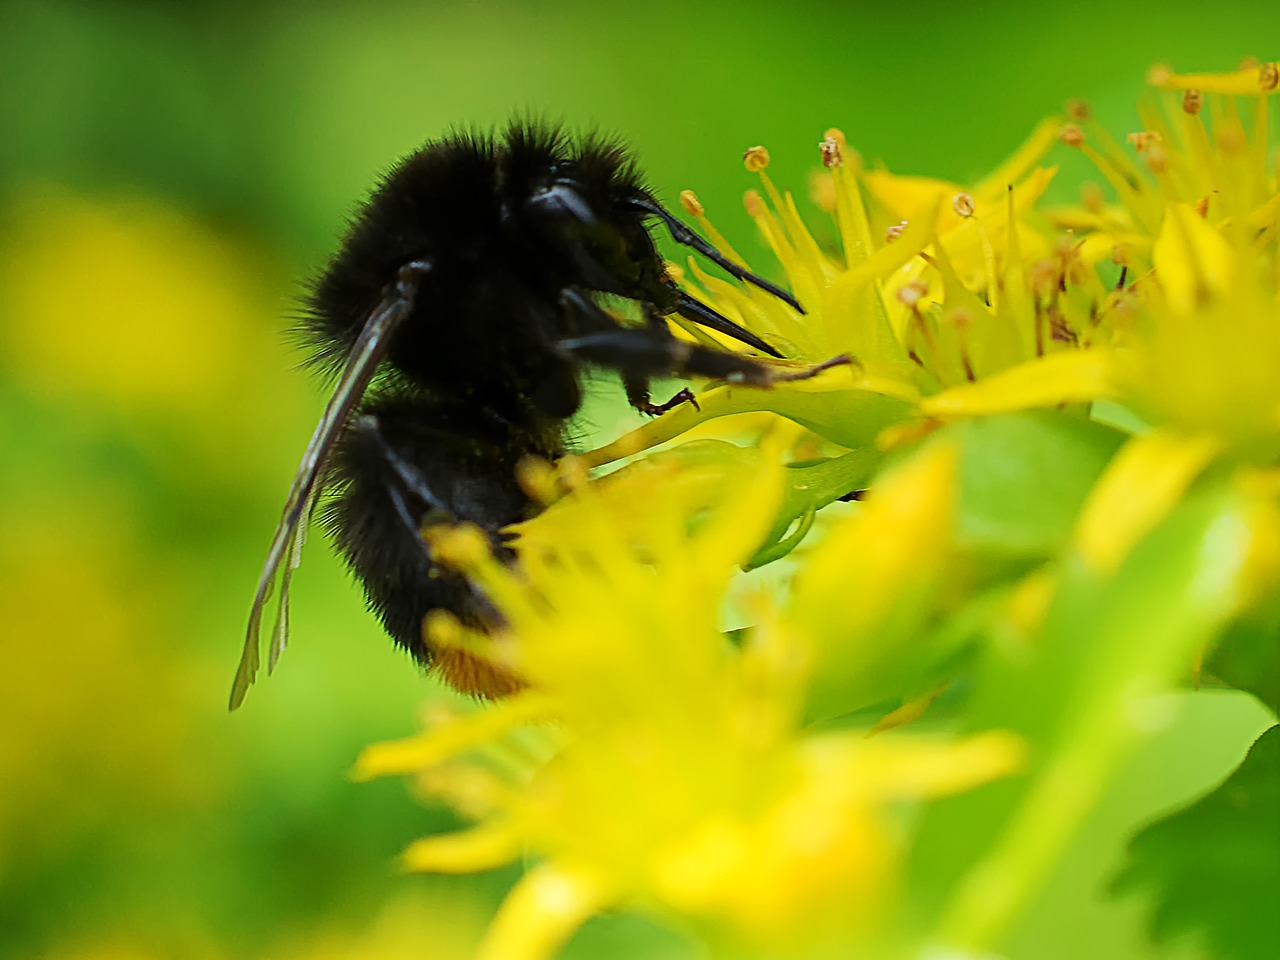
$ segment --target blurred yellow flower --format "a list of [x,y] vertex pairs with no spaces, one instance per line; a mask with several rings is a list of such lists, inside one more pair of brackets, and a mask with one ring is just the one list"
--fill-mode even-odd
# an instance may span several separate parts
[[[173,209],[151,199],[91,200],[51,188],[39,188],[7,204],[0,258],[0,377],[6,390],[3,430],[14,429],[1,472],[0,607],[4,608],[4,669],[0,674],[0,715],[10,733],[0,745],[0,878],[68,857],[85,839],[120,829],[128,819],[178,809],[186,815],[218,804],[229,782],[222,752],[192,707],[210,694],[187,638],[192,599],[208,592],[209,561],[192,559],[199,543],[164,544],[166,535],[191,537],[181,526],[157,531],[161,476],[182,469],[184,451],[152,435],[159,420],[208,457],[208,470],[242,471],[254,461],[249,407],[241,379],[249,368],[276,364],[259,282],[244,280],[244,263],[234,247]],[[132,468],[158,447],[157,473]]]
[[[1021,379],[962,387],[924,402],[926,412],[950,415],[1050,404],[1090,394],[1118,397],[1155,422],[1189,432],[1209,430],[1231,444],[1258,445],[1263,457],[1274,454],[1280,415],[1280,387],[1272,374],[1280,360],[1280,302],[1277,298],[1277,227],[1280,216],[1280,194],[1268,139],[1269,78],[1275,64],[1253,69],[1251,89],[1240,88],[1240,74],[1188,78],[1158,70],[1158,84],[1183,95],[1163,94],[1164,111],[1142,110],[1147,129],[1128,138],[1133,159],[1096,124],[1088,124],[1066,141],[1087,153],[1116,192],[1120,203],[1087,216],[1085,211],[1058,211],[1058,222],[1090,231],[1082,245],[1092,252],[1108,248],[1128,279],[1111,297],[1111,335],[1098,344],[1111,349],[1103,356],[1076,368],[1077,377],[1036,378],[1045,363],[1031,364]],[[1188,88],[1190,80],[1204,81],[1205,90]],[[1211,93],[1215,89],[1228,90],[1246,99]]]
[[[928,435],[946,420],[1047,406],[1083,418],[1094,400],[1117,400],[1151,425],[1114,454],[1059,542],[1085,562],[1075,572],[1105,581],[1215,463],[1239,468],[1234,482],[1251,492],[1232,583],[1234,612],[1276,581],[1274,467],[1280,448],[1280,330],[1276,171],[1266,168],[1266,66],[1247,91],[1236,74],[1171,99],[1174,110],[1129,142],[1142,165],[1096,131],[1081,106],[1046,122],[992,175],[969,187],[863,169],[838,129],[825,133],[815,194],[834,219],[840,250],[824,250],[768,174],[768,150],[752,147],[744,163],[762,182],[745,203],[807,312],[704,273],[694,261],[678,273],[692,294],[806,363],[848,352],[855,365],[767,392],[722,385],[614,443],[530,477],[552,506],[517,529],[518,569],[496,562],[474,530],[428,530],[431,545],[483,587],[509,625],[498,637],[471,634],[445,613],[424,625],[435,646],[495,660],[529,685],[504,702],[462,714],[436,713],[421,736],[369,748],[358,763],[359,776],[403,773],[476,823],[467,831],[419,840],[404,855],[411,869],[459,872],[497,867],[527,854],[536,861],[506,900],[484,940],[483,958],[548,958],[592,914],[620,905],[669,919],[740,956],[877,956],[894,913],[907,839],[896,809],[983,783],[1017,768],[1023,744],[1000,730],[943,742],[890,729],[938,693],[932,689],[869,731],[806,727],[884,702],[929,679],[972,631],[935,629],[954,597],[963,446],[954,430]],[[767,556],[797,512],[794,451],[801,447],[872,457],[846,476],[874,476],[865,502],[811,548],[787,596],[752,596],[753,627],[732,643],[720,632],[721,603],[737,570]],[[804,428],[757,423],[764,439],[750,448],[702,438],[587,482],[587,469],[649,448],[721,415],[771,412]],[[1035,210],[1055,171],[1039,161],[1057,142],[1090,155],[1116,191],[1118,204],[1089,192],[1081,209]],[[994,598],[1028,638],[1060,597],[1059,566],[1012,572]],[[688,191],[684,208],[728,256],[742,263]],[[1229,95],[1258,106],[1247,125]],[[1163,73],[1159,85],[1185,90],[1185,78]],[[881,471],[884,450],[902,458]]]
[[107,204],[48,189],[27,194],[8,211],[7,226],[13,238],[3,262],[5,361],[18,375],[54,390],[91,391],[115,403],[133,405],[191,405],[206,401],[222,376],[248,353],[241,342],[255,326],[265,330],[260,314],[245,310],[253,301],[245,292],[247,271],[229,247],[169,207],[143,197]]
[[[358,774],[417,773],[421,788],[480,821],[467,832],[421,840],[405,854],[411,868],[452,872],[490,868],[528,853],[540,861],[515,887],[491,928],[480,956],[508,960],[548,957],[590,915],[618,904],[672,918],[740,951],[800,950],[871,943],[893,890],[902,841],[888,811],[897,804],[969,788],[1013,769],[1020,752],[1013,738],[994,733],[954,743],[892,734],[867,741],[864,731],[808,733],[802,727],[806,696],[818,670],[844,676],[874,659],[875,629],[918,600],[911,565],[886,566],[866,593],[832,594],[823,569],[840,565],[846,551],[883,548],[883,525],[900,521],[932,527],[947,510],[954,456],[945,446],[926,452],[886,484],[873,509],[831,536],[831,551],[791,606],[759,601],[761,624],[736,648],[717,630],[716,613],[730,579],[763,534],[782,491],[781,435],[775,434],[757,451],[703,449],[696,469],[684,472],[677,457],[658,458],[577,489],[524,528],[519,576],[489,556],[483,542],[466,529],[432,534],[434,545],[481,583],[501,608],[517,641],[469,639],[529,680],[529,690],[473,714],[439,716],[419,738],[369,748],[358,765]],[[460,643],[458,625],[429,623],[436,643]],[[872,591],[884,591],[876,607],[860,609]]]
[[[288,301],[287,268],[263,250],[256,250],[151,197],[136,195],[89,199],[58,187],[32,187],[5,205],[6,243],[0,251],[0,374],[40,401],[177,431],[204,456],[206,470],[219,471],[273,451],[271,417],[292,414],[302,397],[278,373],[291,361],[274,319]],[[282,385],[248,394],[245,382]]]
[[1060,213],[1059,219],[1087,224],[1090,248],[1110,247],[1129,281],[1110,296],[1109,335],[1081,354],[1032,361],[983,382],[958,386],[921,401],[925,413],[946,418],[1101,399],[1115,399],[1147,421],[1154,434],[1131,441],[1135,449],[1115,462],[1081,518],[1080,541],[1085,554],[1108,568],[1176,503],[1188,486],[1216,459],[1262,466],[1274,464],[1280,453],[1280,189],[1268,139],[1268,112],[1276,68],[1275,63],[1226,75],[1182,77],[1165,70],[1154,71],[1153,81],[1162,89],[1163,111],[1142,110],[1147,129],[1128,138],[1133,160],[1094,123],[1078,129],[1065,141],[1090,155],[1121,201],[1092,218]]

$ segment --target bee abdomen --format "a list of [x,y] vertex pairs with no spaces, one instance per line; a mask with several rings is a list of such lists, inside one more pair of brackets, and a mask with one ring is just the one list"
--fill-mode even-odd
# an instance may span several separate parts
[[514,553],[502,542],[501,529],[537,513],[537,508],[515,479],[515,465],[524,455],[542,453],[531,434],[511,426],[501,429],[481,410],[428,399],[401,397],[368,405],[354,417],[330,464],[330,497],[322,518],[348,565],[364,587],[369,608],[379,617],[388,633],[422,665],[431,665],[436,657],[423,640],[423,620],[432,610],[445,609],[468,627],[488,631],[502,624],[501,617],[481,592],[464,577],[439,563],[422,537],[422,530],[434,523],[472,522],[487,534],[496,557],[514,563]]

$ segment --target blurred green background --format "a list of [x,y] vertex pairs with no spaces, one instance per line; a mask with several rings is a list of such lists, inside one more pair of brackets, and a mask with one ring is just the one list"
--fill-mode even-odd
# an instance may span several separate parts
[[[294,593],[294,648],[235,716],[224,711],[249,601],[289,479],[324,398],[282,336],[304,277],[316,271],[374,176],[406,151],[454,126],[498,124],[517,109],[618,132],[632,141],[661,197],[693,186],[720,227],[750,254],[741,151],[758,142],[771,147],[775,179],[802,194],[822,130],[836,124],[871,163],[963,181],[979,177],[1070,96],[1084,97],[1118,134],[1133,129],[1145,69],[1158,60],[1182,70],[1226,69],[1280,35],[1280,10],[1253,0],[1142,3],[764,3],[265,2],[48,2],[0,2],[0,522],[0,956],[46,958],[464,956],[514,874],[432,879],[396,874],[393,857],[414,835],[448,826],[448,815],[419,807],[398,781],[351,785],[344,774],[363,744],[408,733],[432,688],[384,638],[322,543],[310,549]],[[1099,887],[1116,867],[1117,841],[1135,824],[1201,791],[1236,763],[1263,716],[1245,697],[1198,693],[1097,816],[1080,851],[1009,946],[1014,957],[1142,957],[1140,902],[1109,903]],[[568,949],[572,957],[692,957],[676,937],[635,919],[594,921]]]

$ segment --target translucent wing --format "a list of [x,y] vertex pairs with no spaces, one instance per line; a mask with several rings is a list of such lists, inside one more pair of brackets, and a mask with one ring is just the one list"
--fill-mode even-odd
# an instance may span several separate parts
[[350,416],[362,398],[388,348],[395,331],[412,311],[418,279],[430,266],[417,261],[402,268],[398,282],[370,312],[348,356],[335,389],[308,444],[291,485],[280,523],[277,527],[258,584],[250,614],[243,651],[230,694],[229,708],[234,711],[242,702],[259,668],[260,633],[264,610],[279,575],[281,586],[267,665],[272,670],[288,639],[289,625],[288,602],[292,571],[298,566],[309,518],[321,491],[320,478],[325,465]]

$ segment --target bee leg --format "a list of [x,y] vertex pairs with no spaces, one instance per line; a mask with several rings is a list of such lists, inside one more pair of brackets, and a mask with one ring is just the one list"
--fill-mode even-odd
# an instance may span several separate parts
[[[562,291],[561,308],[574,311],[592,333],[557,341],[557,348],[582,360],[617,370],[634,385],[628,387],[630,400],[643,412],[656,405],[658,413],[671,408],[669,404],[653,405],[646,399],[648,379],[661,376],[692,375],[763,388],[782,382],[807,379],[828,368],[850,362],[848,355],[841,355],[819,364],[798,368],[778,367],[757,359],[676,339],[664,323],[659,325],[653,305],[646,304],[647,327],[641,329],[623,328],[582,291],[571,287]],[[676,402],[686,402],[681,396]]]
[[668,229],[672,238],[676,243],[690,247],[720,266],[736,278],[753,285],[791,306],[802,315],[805,311],[792,295],[727,258],[711,244],[659,204],[655,199],[647,196],[633,199],[629,202],[632,207],[660,218]]
[[438,475],[423,470],[422,456],[437,464],[448,452],[420,447],[418,442],[398,439],[386,413],[369,412],[357,416],[352,422],[337,462],[336,496],[329,505],[327,519],[336,545],[363,585],[368,604],[391,637],[425,667],[435,658],[423,639],[422,620],[434,609],[446,609],[470,626],[482,628],[500,622],[500,617],[483,595],[461,575],[441,565],[422,536],[424,528],[432,524],[457,522],[459,510],[445,489],[437,489]]
[[399,452],[385,436],[379,418],[373,414],[362,414],[353,421],[346,441],[345,456],[348,471],[357,471],[348,481],[344,494],[335,502],[350,511],[384,496],[389,500],[400,530],[385,530],[377,538],[385,548],[392,547],[406,551],[402,556],[408,564],[425,563],[428,570],[436,565],[421,535],[422,519],[431,512],[451,516],[446,503],[433,492],[422,473]]
[[[648,416],[657,416],[685,403],[691,403],[696,410],[701,410],[690,388],[682,388],[664,403],[656,404],[651,401],[648,378],[625,372],[622,378],[627,397],[630,403],[637,411]],[[643,308],[647,328],[662,337],[672,339],[669,328],[665,319],[652,304],[646,303]]]
[[619,370],[623,375],[637,381],[659,376],[689,374],[759,386],[768,386],[777,379],[767,365],[751,358],[682,341],[649,329],[615,329],[563,340],[557,345],[563,350],[591,363]]
[[689,403],[700,410],[693,392],[687,387],[680,390],[664,403],[656,404],[651,401],[648,378],[624,373],[623,381],[627,397],[631,405],[640,413],[650,416],[657,416],[684,403]]
[[648,329],[616,329],[559,341],[559,348],[589,362],[617,369],[626,377],[644,378],[668,375],[692,375],[765,389],[778,383],[808,379],[829,368],[850,363],[848,355],[840,355],[821,363],[799,368],[782,368],[756,359],[679,340]]

